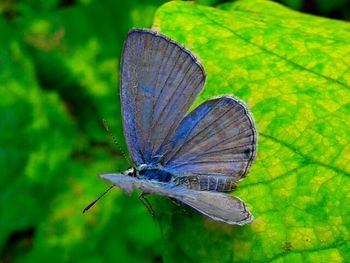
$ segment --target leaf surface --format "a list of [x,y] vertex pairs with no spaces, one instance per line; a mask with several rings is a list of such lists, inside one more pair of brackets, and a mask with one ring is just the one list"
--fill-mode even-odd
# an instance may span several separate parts
[[169,244],[167,262],[175,262],[178,251],[191,262],[314,262],[318,261],[343,262],[350,257],[350,153],[349,139],[350,135],[350,27],[348,23],[302,14],[268,1],[245,0],[213,8],[182,2],[170,2],[158,9],[154,23],[154,28],[183,44],[197,55],[206,69],[207,83],[196,105],[211,97],[227,94],[236,96],[246,102],[255,119],[259,135],[258,146],[258,156],[248,177],[238,185],[238,189],[234,194],[246,202],[255,216],[254,223],[241,227],[224,226],[208,221],[198,222],[200,216],[190,219],[174,215],[171,219],[164,217],[162,224],[172,223],[168,230],[168,240]]

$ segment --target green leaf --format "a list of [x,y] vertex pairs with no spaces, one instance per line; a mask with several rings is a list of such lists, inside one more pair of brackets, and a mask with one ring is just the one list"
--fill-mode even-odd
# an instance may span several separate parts
[[224,5],[218,8],[210,8],[186,2],[170,2],[158,9],[154,24],[154,28],[183,44],[196,54],[204,65],[207,73],[207,84],[196,104],[213,96],[232,94],[246,102],[255,119],[259,134],[257,158],[248,177],[240,183],[234,194],[247,203],[255,217],[254,222],[243,227],[224,225],[210,221],[193,212],[194,218],[177,214],[170,217],[162,217],[161,224],[166,227],[167,239],[165,249],[165,262],[177,262],[179,255],[190,262],[342,262],[350,258],[350,161],[349,157],[350,147],[350,27],[348,23],[298,13],[273,2],[266,1],[246,0]]

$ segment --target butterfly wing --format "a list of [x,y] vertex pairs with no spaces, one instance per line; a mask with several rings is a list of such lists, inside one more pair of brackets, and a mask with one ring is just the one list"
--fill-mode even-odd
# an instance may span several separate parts
[[136,164],[156,162],[157,157],[161,155],[160,149],[164,143],[168,142],[177,127],[203,87],[205,80],[205,74],[202,67],[191,53],[179,44],[160,34],[149,30],[134,29],[129,32],[128,37],[124,45],[121,67],[121,102],[124,132],[129,151]]
[[181,185],[191,189],[215,191],[229,191],[233,189],[235,182],[245,176],[255,156],[257,139],[256,132],[252,118],[244,105],[239,100],[226,96],[206,101],[200,105],[183,119],[170,142],[166,147],[164,158],[164,169],[175,175],[174,181],[177,185]]
[[224,194],[215,192],[203,191],[197,191],[181,187],[174,186],[156,181],[142,180],[133,177],[117,174],[103,174],[102,178],[111,182],[115,185],[123,189],[126,193],[130,194],[135,189],[142,189],[145,193],[162,195],[173,198],[190,206],[205,215],[215,220],[221,221],[230,224],[243,225],[252,221],[253,217],[244,204],[240,199]]
[[216,192],[202,191],[198,191],[187,189],[184,191],[180,191],[182,188],[172,189],[180,192],[174,194],[174,198],[190,206],[205,215],[215,220],[224,222],[230,224],[243,225],[248,223],[253,220],[253,216],[249,211],[244,203],[239,198],[235,197],[225,194]]

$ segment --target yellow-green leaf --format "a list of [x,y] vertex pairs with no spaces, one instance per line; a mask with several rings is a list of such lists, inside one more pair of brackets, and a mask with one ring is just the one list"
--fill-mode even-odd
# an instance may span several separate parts
[[205,7],[191,3],[178,1],[167,3],[158,10],[154,24],[154,28],[185,45],[199,57],[207,72],[207,84],[197,104],[210,97],[225,94],[232,94],[246,102],[254,115],[259,134],[258,157],[248,177],[240,183],[235,195],[245,200],[255,217],[254,222],[243,227],[225,226],[202,219],[198,214],[193,218],[176,214],[172,218],[162,219],[162,225],[171,224],[167,229],[166,262],[177,262],[178,256],[194,262],[344,262],[350,258],[350,109],[350,27],[348,23],[297,13],[270,1],[246,0],[224,5],[218,8]]

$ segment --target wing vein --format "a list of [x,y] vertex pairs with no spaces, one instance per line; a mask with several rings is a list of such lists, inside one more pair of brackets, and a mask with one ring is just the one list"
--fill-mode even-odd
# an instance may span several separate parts
[[[201,116],[191,128],[188,133],[189,134],[191,133],[193,129],[197,126],[199,122],[205,118],[205,116],[213,109],[208,108],[206,112]],[[185,141],[171,156],[170,155],[167,162],[170,162],[173,158],[181,149],[186,143],[188,141]],[[213,108],[217,107],[215,106],[220,102],[218,101],[217,101]]]
[[[172,135],[168,133],[172,132],[170,131],[174,132],[174,128],[172,127],[176,124],[174,123],[173,123],[168,131],[165,137],[166,138],[168,138],[169,135]],[[193,95],[196,91],[196,89],[193,89],[191,95],[187,97],[185,104],[186,105],[188,101]],[[194,81],[194,79],[191,77],[197,73],[196,72],[195,69],[193,73],[192,71],[192,74],[190,79],[191,79],[189,84],[192,84]],[[183,86],[182,93],[186,88],[188,86]],[[174,103],[176,102],[174,99]],[[158,152],[160,149],[157,150],[157,151]]]
[[[231,110],[231,108],[230,108],[226,111],[215,120],[203,128],[198,132],[195,134],[190,138],[183,143],[174,153],[167,161],[168,163],[175,158],[177,154],[183,147],[189,143],[196,137],[203,132],[210,126],[214,123],[216,122],[224,116],[227,112]],[[206,116],[204,116],[198,121],[197,121],[195,125],[191,129],[189,135],[193,129],[197,126],[201,119],[202,119]],[[208,110],[205,115],[206,115],[216,107],[219,103],[219,100],[216,105],[211,109]]]
[[[221,140],[218,145],[217,141],[214,146],[211,147],[215,147],[227,140],[230,139],[234,138],[247,130],[246,130],[244,131],[243,131],[234,135],[234,136],[227,138],[222,141]],[[222,131],[229,128],[232,125],[237,123],[233,122],[230,122],[225,126],[220,129],[221,130],[216,131],[216,134],[218,134]],[[201,143],[202,144],[205,144],[207,140],[211,138],[211,136],[208,132],[208,136],[201,138],[201,142],[197,145],[195,146],[199,147]],[[244,118],[245,118],[245,116],[241,117]],[[233,115],[232,118],[234,118]],[[215,122],[216,121],[212,122],[215,123]],[[239,125],[234,125],[237,126]],[[192,150],[194,149],[193,147]],[[250,130],[249,128],[248,130]]]

